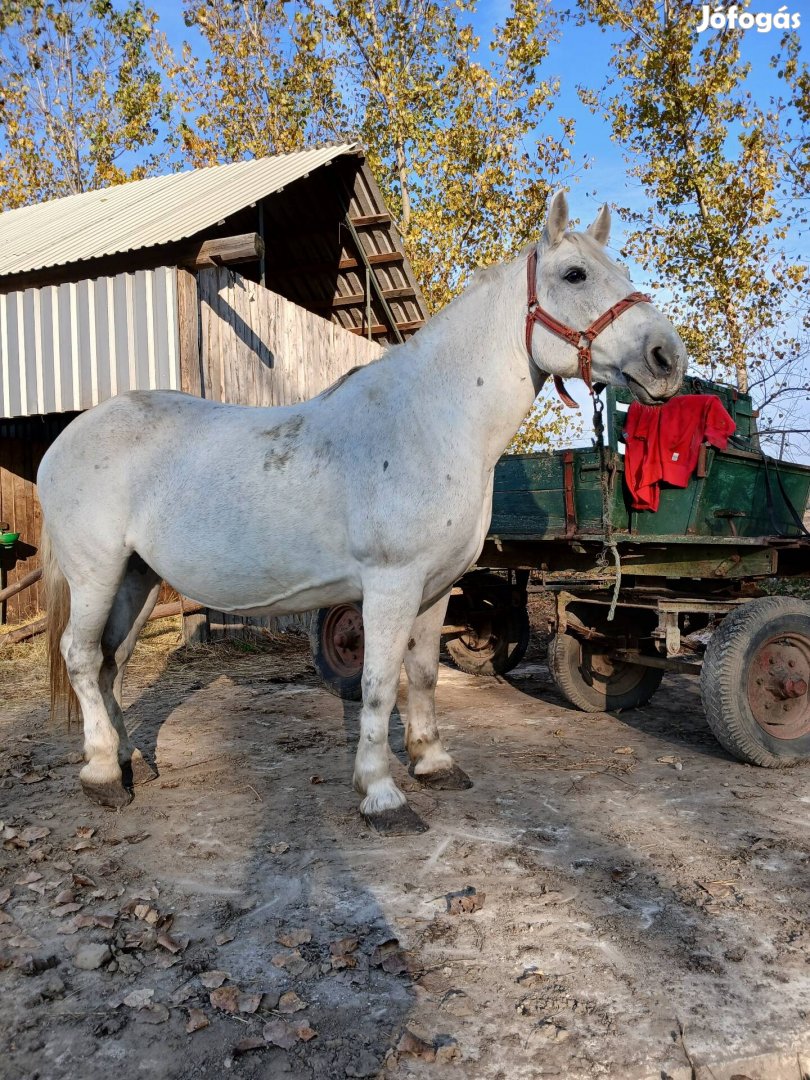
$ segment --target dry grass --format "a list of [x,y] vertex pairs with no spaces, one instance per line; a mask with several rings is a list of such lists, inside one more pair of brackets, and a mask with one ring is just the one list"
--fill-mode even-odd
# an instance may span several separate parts
[[[139,637],[128,671],[128,678],[142,686],[152,684],[168,669],[204,669],[220,668],[230,660],[253,656],[258,660],[271,657],[278,664],[292,663],[296,670],[300,668],[302,655],[308,653],[302,635],[293,633],[271,633],[265,630],[242,637],[235,637],[203,645],[187,646],[183,644],[181,615],[149,622]],[[48,675],[46,635],[42,634],[34,638],[0,649],[0,700],[7,704],[20,703],[48,693]],[[24,625],[33,620],[28,619],[18,625]],[[4,630],[17,628],[4,626]]]
[[128,669],[140,680],[150,682],[157,678],[165,669],[173,653],[183,645],[182,617],[177,615],[147,623],[138,640]]
[[41,693],[48,694],[48,672],[46,642],[44,634],[27,641],[4,647],[0,652],[0,685],[2,689],[1,700],[6,703]]
[[[48,693],[47,635],[41,634],[26,641],[3,647],[0,651],[0,683],[3,701],[9,703]],[[149,681],[163,670],[172,652],[182,644],[182,632],[180,616],[150,622],[142,633],[133,655],[132,665],[139,677]],[[4,626],[4,631],[14,629],[34,620],[27,619],[21,624]]]

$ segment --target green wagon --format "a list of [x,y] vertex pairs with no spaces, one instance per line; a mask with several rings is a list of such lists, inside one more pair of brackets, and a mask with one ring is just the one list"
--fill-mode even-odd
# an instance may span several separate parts
[[[477,674],[504,674],[521,661],[528,645],[527,589],[530,576],[555,594],[556,606],[548,665],[558,688],[571,703],[587,712],[634,708],[649,701],[667,671],[699,674],[707,719],[719,741],[740,760],[772,767],[810,758],[810,603],[788,596],[766,596],[762,588],[767,579],[810,576],[810,541],[800,525],[810,492],[810,468],[770,459],[760,451],[751,399],[725,386],[692,382],[685,391],[718,395],[737,426],[726,451],[702,447],[695,475],[684,490],[663,485],[658,511],[631,511],[623,479],[622,433],[629,396],[621,391],[607,391],[605,452],[592,448],[503,457],[496,467],[492,522],[478,565],[459,582],[449,606],[446,645],[457,666]],[[335,609],[320,613],[313,630],[315,663],[330,688],[357,697],[362,667],[362,624],[356,609],[337,618]]]

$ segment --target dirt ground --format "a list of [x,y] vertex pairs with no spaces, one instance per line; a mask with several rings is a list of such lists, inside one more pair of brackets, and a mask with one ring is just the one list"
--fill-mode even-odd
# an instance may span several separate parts
[[551,686],[540,650],[507,679],[475,679],[443,665],[438,695],[439,721],[449,747],[476,784],[467,792],[424,792],[408,777],[399,717],[392,723],[396,778],[430,828],[424,836],[382,839],[363,825],[350,783],[359,712],[319,688],[304,639],[287,636],[262,648],[241,644],[191,651],[176,648],[176,630],[157,627],[138,649],[127,680],[128,724],[161,773],[120,813],[105,811],[85,801],[78,783],[81,735],[49,725],[41,644],[0,653],[0,1075],[15,1080],[202,1078],[466,1077],[505,1080],[540,1077],[767,1079],[803,1076],[810,992],[810,770],[761,771],[730,760],[707,731],[694,678],[669,676],[649,707],[621,715],[584,715],[567,708]]

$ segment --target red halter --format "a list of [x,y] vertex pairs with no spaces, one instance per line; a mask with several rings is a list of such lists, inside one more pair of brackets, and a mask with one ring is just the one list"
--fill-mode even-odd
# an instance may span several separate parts
[[[584,331],[575,330],[560,322],[539,306],[536,295],[537,249],[533,248],[527,263],[528,293],[526,324],[526,345],[530,358],[532,357],[532,337],[535,323],[539,323],[571,344],[577,349],[580,374],[590,393],[594,393],[591,380],[591,346],[594,339],[626,310],[638,303],[644,302],[651,303],[651,298],[640,292],[634,292],[619,301],[600,316]],[[567,391],[560,375],[553,375],[554,384],[560,398],[568,407],[578,408],[577,404]]]

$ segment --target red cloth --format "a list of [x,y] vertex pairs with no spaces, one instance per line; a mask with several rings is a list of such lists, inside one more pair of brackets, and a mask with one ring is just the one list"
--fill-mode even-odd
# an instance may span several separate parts
[[633,401],[628,411],[625,429],[625,479],[630,495],[633,509],[658,510],[661,480],[681,488],[686,488],[697,464],[701,444],[705,440],[719,449],[725,449],[730,435],[735,432],[735,423],[718,398],[712,395],[681,395],[671,399],[662,406],[648,406]]

